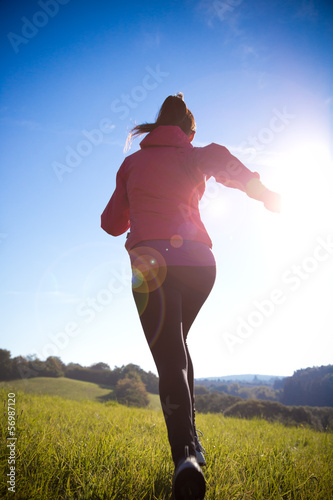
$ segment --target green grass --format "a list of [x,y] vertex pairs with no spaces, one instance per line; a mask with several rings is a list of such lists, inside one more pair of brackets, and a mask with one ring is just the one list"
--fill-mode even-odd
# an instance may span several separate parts
[[[16,425],[16,494],[7,491],[6,476],[8,472],[7,416],[2,416],[0,463],[1,481],[0,497],[27,500],[71,499],[94,500],[137,500],[170,499],[173,469],[162,413],[158,410],[127,408],[114,402],[76,401],[57,396],[26,393],[10,383],[1,389],[1,397],[5,402],[9,389],[16,393],[16,411],[19,416]],[[197,418],[198,426],[204,433],[203,444],[207,451],[207,466],[204,471],[207,482],[206,500],[238,499],[327,500],[332,499],[333,483],[332,471],[333,457],[333,433],[320,433],[304,427],[286,427],[261,420],[250,421],[224,417],[219,414],[199,414]]]

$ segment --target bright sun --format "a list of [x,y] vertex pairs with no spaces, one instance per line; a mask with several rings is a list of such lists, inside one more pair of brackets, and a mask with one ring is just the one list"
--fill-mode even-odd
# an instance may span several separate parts
[[295,250],[305,248],[309,240],[332,231],[333,199],[332,193],[333,179],[333,166],[327,145],[320,143],[312,143],[308,145],[302,143],[279,156],[279,165],[273,165],[278,171],[278,186],[276,190],[280,192],[282,197],[282,211],[278,217],[265,217],[266,225],[265,231],[267,239],[271,241],[274,247],[270,250],[278,255],[290,253],[291,247]]
[[[258,243],[266,256],[274,262],[280,262],[289,259],[292,255],[305,253],[316,237],[325,236],[332,232],[333,200],[332,192],[333,182],[333,166],[328,145],[323,141],[307,141],[302,138],[277,153],[267,156],[262,169],[258,166],[263,181],[268,188],[280,193],[282,198],[282,209],[280,214],[274,214],[264,210],[257,210],[255,224],[258,224],[258,233],[262,233],[262,241]],[[243,220],[244,212],[248,206],[247,200],[240,197],[236,200],[225,187],[217,183],[214,178],[207,182],[206,191],[200,205],[205,222],[213,227],[223,222],[225,229],[232,219],[233,224],[237,223],[237,218]],[[267,179],[265,173],[266,166],[270,169],[272,179]],[[238,211],[236,203],[244,204]]]

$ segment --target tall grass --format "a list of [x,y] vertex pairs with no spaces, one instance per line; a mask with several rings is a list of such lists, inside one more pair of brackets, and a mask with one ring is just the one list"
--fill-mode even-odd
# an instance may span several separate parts
[[[19,415],[16,425],[16,493],[9,492],[6,483],[8,470],[7,425],[7,416],[2,415],[0,469],[2,479],[0,493],[1,498],[44,500],[69,499],[96,500],[136,500],[171,499],[173,467],[161,411],[123,407],[114,402],[74,401],[57,396],[29,394],[19,391],[16,395],[16,410]],[[332,470],[333,458],[333,434],[316,432],[303,427],[288,428],[261,420],[249,421],[224,417],[218,414],[198,414],[197,418],[198,426],[204,433],[203,444],[207,451],[207,466],[204,471],[207,482],[206,500],[233,499],[263,499],[327,500],[332,498],[333,484]],[[2,401],[7,400],[8,389],[1,389]]]

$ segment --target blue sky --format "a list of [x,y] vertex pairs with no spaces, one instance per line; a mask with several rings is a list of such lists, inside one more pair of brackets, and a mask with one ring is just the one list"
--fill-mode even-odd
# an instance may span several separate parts
[[[333,297],[332,156],[332,8],[324,1],[277,2],[230,0],[226,2],[199,1],[127,2],[116,4],[106,1],[48,0],[1,2],[1,91],[0,114],[1,137],[0,232],[1,274],[1,347],[11,351],[12,356],[36,354],[41,360],[50,355],[86,365],[103,360],[112,367],[132,362],[157,373],[143,335],[130,290],[130,269],[123,236],[112,238],[100,229],[100,215],[114,189],[116,173],[125,156],[124,147],[129,129],[136,123],[152,121],[166,96],[181,91],[198,124],[194,146],[203,146],[215,141],[226,146],[252,170],[259,172],[265,185],[282,193],[285,207],[281,215],[272,214],[243,194],[209,181],[202,205],[202,217],[213,241],[218,270],[217,284],[192,329],[189,342],[197,377],[250,373],[288,375],[298,368],[332,363],[333,341],[331,305]],[[140,143],[137,139],[129,152],[137,151]]]

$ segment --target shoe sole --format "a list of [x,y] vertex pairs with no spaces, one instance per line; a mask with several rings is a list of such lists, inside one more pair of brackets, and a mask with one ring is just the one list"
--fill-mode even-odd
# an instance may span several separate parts
[[175,500],[204,500],[205,493],[206,487],[205,480],[201,472],[193,468],[187,468],[180,472],[175,481],[174,486],[174,496]]

